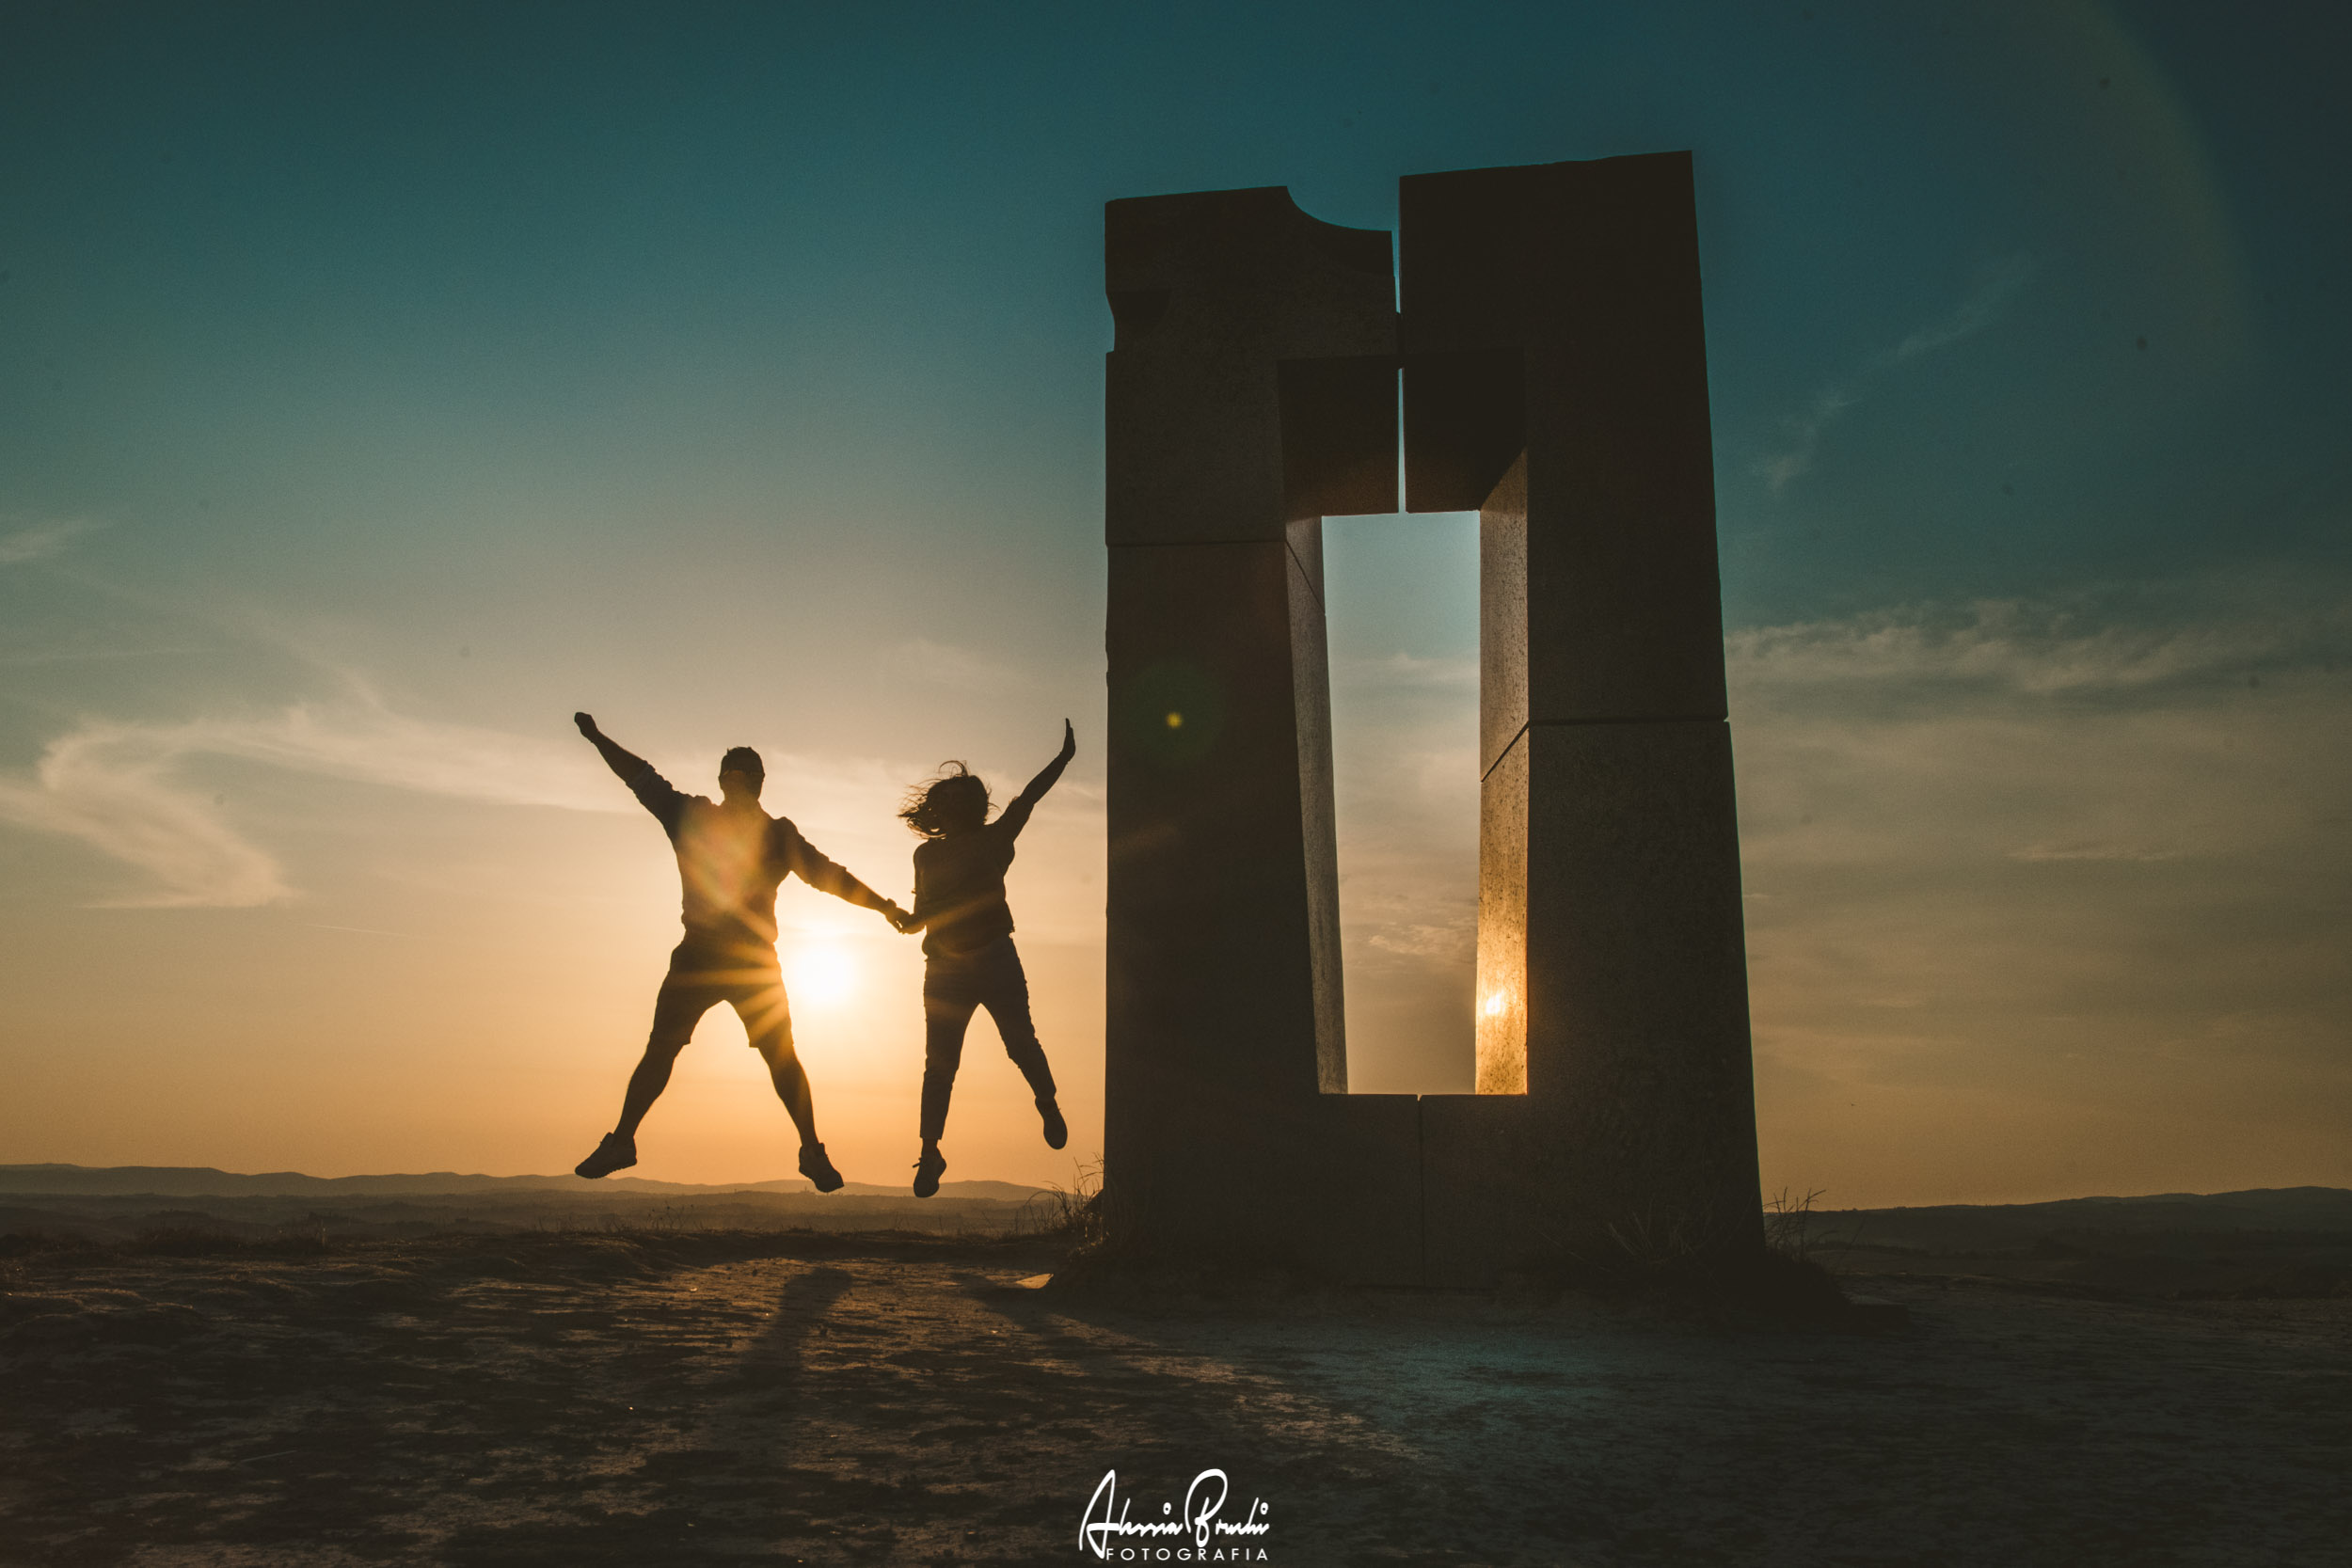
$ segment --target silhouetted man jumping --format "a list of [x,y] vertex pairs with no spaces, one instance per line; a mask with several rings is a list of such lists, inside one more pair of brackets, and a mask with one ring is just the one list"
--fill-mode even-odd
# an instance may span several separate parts
[[795,873],[813,887],[883,914],[896,927],[907,913],[815,849],[788,819],[769,816],[758,803],[765,767],[755,751],[737,746],[720,763],[721,802],[682,795],[644,761],[607,738],[584,711],[574,721],[632,793],[659,819],[675,847],[681,879],[683,934],[659,992],[645,1053],[629,1079],[618,1125],[575,1170],[580,1177],[595,1179],[636,1164],[635,1132],[670,1078],[674,1063],[703,1014],[723,1000],[735,1007],[802,1139],[797,1168],[822,1193],[844,1184],[817,1136],[809,1084],[794,1048],[788,1006],[776,955],[775,898],[783,878]]

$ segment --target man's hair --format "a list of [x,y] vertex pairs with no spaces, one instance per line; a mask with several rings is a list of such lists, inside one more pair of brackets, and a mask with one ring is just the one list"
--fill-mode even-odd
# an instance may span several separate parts
[[764,765],[759,754],[753,748],[739,746],[728,750],[722,757],[719,770],[722,776],[731,771],[747,774],[756,785],[764,783]]
[[912,787],[898,815],[916,834],[934,839],[958,825],[979,826],[985,822],[990,803],[987,786],[981,779],[970,773],[961,761],[945,762],[936,777]]

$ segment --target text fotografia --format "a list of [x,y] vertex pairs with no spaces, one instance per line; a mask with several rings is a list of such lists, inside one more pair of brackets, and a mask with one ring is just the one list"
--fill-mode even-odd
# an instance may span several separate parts
[[1268,1533],[1268,1505],[1253,1497],[1242,1523],[1230,1523],[1217,1517],[1229,1496],[1229,1479],[1221,1469],[1201,1470],[1187,1489],[1181,1514],[1171,1503],[1161,1503],[1159,1518],[1137,1522],[1130,1518],[1134,1500],[1116,1497],[1116,1470],[1106,1471],[1081,1517],[1080,1550],[1100,1560],[1142,1562],[1261,1562],[1268,1560],[1263,1545],[1255,1543]]

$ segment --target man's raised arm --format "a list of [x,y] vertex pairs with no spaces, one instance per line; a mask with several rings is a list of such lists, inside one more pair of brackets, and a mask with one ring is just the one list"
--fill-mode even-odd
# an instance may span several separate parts
[[645,807],[669,830],[675,830],[682,796],[646,762],[618,745],[601,732],[590,713],[577,712],[574,721],[583,736],[593,743],[614,774],[620,778]]
[[593,743],[612,771],[626,783],[633,784],[643,772],[649,770],[649,765],[615,743],[601,732],[591,715],[585,712],[577,712],[574,716],[575,723],[583,736]]

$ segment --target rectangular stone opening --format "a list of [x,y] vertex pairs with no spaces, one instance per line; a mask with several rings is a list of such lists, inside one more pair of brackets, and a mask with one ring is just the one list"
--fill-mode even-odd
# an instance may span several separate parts
[[1479,881],[1479,516],[1474,513],[1327,516],[1323,528],[1325,605],[1328,640],[1348,1088],[1355,1093],[1463,1094],[1473,1087]]

